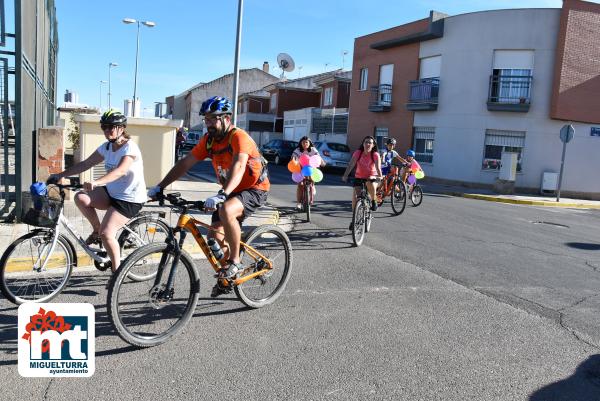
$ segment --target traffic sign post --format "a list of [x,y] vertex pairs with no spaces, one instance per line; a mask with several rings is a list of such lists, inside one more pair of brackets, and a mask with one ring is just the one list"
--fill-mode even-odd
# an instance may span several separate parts
[[559,137],[563,143],[562,155],[561,160],[561,164],[558,183],[556,202],[560,202],[560,194],[562,182],[563,173],[564,169],[564,164],[566,149],[566,144],[572,140],[574,136],[575,131],[574,127],[570,124],[563,126],[560,131]]

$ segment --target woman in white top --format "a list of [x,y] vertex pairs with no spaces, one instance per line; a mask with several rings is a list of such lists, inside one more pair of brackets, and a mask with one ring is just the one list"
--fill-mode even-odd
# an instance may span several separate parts
[[[138,214],[147,198],[143,171],[143,162],[141,152],[138,146],[133,142],[125,131],[127,119],[122,113],[111,109],[103,114],[100,120],[101,127],[107,140],[90,157],[58,174],[51,175],[47,182],[55,182],[64,177],[75,175],[87,170],[104,161],[106,174],[100,178],[91,182],[84,183],[84,191],[75,194],[75,202],[77,206],[93,227],[93,232],[85,242],[89,244],[102,242],[112,263],[113,272],[118,269],[120,262],[120,250],[116,235],[117,231],[126,224],[128,220]],[[99,220],[96,209],[107,210],[102,222]]]
[[[308,155],[309,157],[315,155],[320,155],[318,151],[308,136],[303,136],[300,140],[297,147],[292,154],[292,158],[297,161],[298,161],[301,155],[304,154]],[[302,200],[303,186],[304,186],[303,181],[300,181],[297,186],[297,192],[296,196],[297,200],[297,204],[296,209],[302,209],[301,198]],[[316,193],[316,189],[314,185],[312,186],[313,192],[313,198]],[[325,166],[325,162],[322,159],[321,166]]]

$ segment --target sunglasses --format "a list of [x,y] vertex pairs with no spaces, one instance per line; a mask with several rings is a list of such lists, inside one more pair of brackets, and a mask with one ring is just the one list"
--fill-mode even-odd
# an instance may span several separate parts
[[101,128],[103,131],[115,129],[114,128],[120,127],[117,125],[101,124]]

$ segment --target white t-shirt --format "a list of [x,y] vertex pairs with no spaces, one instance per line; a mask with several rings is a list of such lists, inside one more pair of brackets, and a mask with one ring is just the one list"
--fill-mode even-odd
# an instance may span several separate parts
[[298,158],[303,154],[307,154],[308,156],[319,155],[319,154],[318,150],[315,147],[311,147],[308,151],[302,151],[298,148],[295,149],[293,153],[293,157],[294,155],[297,159]]
[[103,143],[97,150],[104,158],[105,168],[106,172],[108,173],[118,166],[124,156],[132,156],[134,160],[129,170],[125,175],[114,181],[106,184],[107,191],[112,198],[129,202],[138,203],[144,203],[147,199],[146,187],[144,177],[143,161],[141,152],[137,144],[130,140],[122,146],[116,151],[113,151],[112,143],[108,142]]

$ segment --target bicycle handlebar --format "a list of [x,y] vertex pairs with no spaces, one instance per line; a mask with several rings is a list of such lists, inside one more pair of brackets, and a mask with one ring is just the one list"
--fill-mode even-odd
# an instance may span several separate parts
[[166,195],[162,193],[158,193],[156,198],[151,201],[158,201],[160,206],[165,206],[165,200],[169,202],[172,206],[185,208],[192,209],[204,210],[205,201],[189,201],[181,197],[181,192],[175,192],[167,194]]
[[[67,189],[72,190],[74,190],[83,189],[83,185],[79,183],[79,178],[64,177],[64,179],[65,179],[69,180],[69,184],[61,184],[52,180],[48,179],[46,182],[47,185],[51,185],[55,186],[61,190]],[[72,182],[75,181],[75,183]]]

